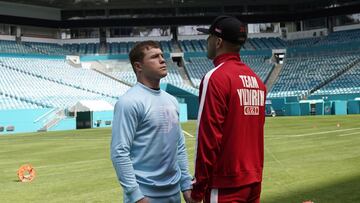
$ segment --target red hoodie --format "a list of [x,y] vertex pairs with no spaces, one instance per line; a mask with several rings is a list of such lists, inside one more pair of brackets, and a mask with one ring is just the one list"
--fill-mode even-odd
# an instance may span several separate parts
[[214,59],[214,64],[216,67],[205,75],[200,85],[200,102],[198,118],[197,139],[197,148],[195,162],[195,182],[193,186],[192,198],[196,200],[202,200],[206,189],[211,188],[226,188],[237,187],[253,183],[262,181],[263,162],[265,109],[266,91],[266,87],[257,75],[245,64],[241,62],[240,57],[238,53],[228,53],[219,56]]

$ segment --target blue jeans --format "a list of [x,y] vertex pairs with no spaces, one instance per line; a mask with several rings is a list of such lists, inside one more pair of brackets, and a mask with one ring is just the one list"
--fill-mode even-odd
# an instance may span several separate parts
[[[177,193],[171,196],[161,197],[145,197],[149,199],[150,203],[181,203],[181,197],[180,192]],[[129,201],[128,200],[124,195],[124,203],[134,203]]]

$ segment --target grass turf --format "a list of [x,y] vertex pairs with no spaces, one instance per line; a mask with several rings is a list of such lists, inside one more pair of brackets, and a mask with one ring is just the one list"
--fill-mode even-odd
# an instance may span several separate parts
[[[262,203],[293,203],[311,200],[317,203],[347,203],[360,202],[360,115],[352,116],[283,117],[267,118],[265,136],[265,164],[262,197]],[[109,147],[111,129],[92,129],[84,130],[38,133],[6,135],[0,136],[0,202],[4,203],[23,202],[122,202],[122,191],[118,183],[110,160]],[[36,170],[38,176],[32,183],[21,183],[17,181],[16,170],[22,165],[30,162]],[[195,139],[187,136],[187,147],[189,155],[189,165],[193,174],[193,163]],[[191,134],[195,135],[195,122],[191,121],[183,124],[183,129]]]

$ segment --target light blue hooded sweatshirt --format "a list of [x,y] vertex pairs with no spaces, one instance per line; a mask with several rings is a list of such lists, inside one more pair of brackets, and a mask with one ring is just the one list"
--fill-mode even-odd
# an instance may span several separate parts
[[188,169],[188,162],[185,144],[185,139],[179,123],[178,102],[174,97],[162,90],[154,90],[145,86],[138,82],[134,87],[130,88],[119,100],[115,105],[112,131],[111,152],[111,158],[119,181],[124,191],[124,197],[132,202],[136,202],[145,196],[154,197],[164,197],[173,195],[181,191],[191,189],[191,176]]

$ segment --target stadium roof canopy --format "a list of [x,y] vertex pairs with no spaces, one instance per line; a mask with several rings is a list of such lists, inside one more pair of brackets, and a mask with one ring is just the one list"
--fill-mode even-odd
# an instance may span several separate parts
[[349,14],[360,13],[360,0],[219,0],[112,0],[7,0],[0,0],[3,3],[46,7],[47,8],[56,9],[59,14],[58,19],[47,19],[46,17],[39,20],[25,16],[17,11],[11,14],[0,15],[0,23],[16,24],[63,28],[82,27],[131,26],[187,25],[192,24],[196,25],[207,24],[213,20],[215,16],[222,14],[234,15],[243,21],[247,23],[283,22],[296,21],[307,19],[333,16]]
[[317,8],[331,6],[341,6],[359,4],[359,0],[220,0],[222,1],[216,0],[8,0],[2,0],[3,2],[7,2],[52,7],[65,10],[82,9],[106,9],[129,8],[144,8],[179,7],[197,7],[204,6],[202,7],[225,6],[242,6],[251,10],[253,6],[277,6],[290,9],[313,8]]

